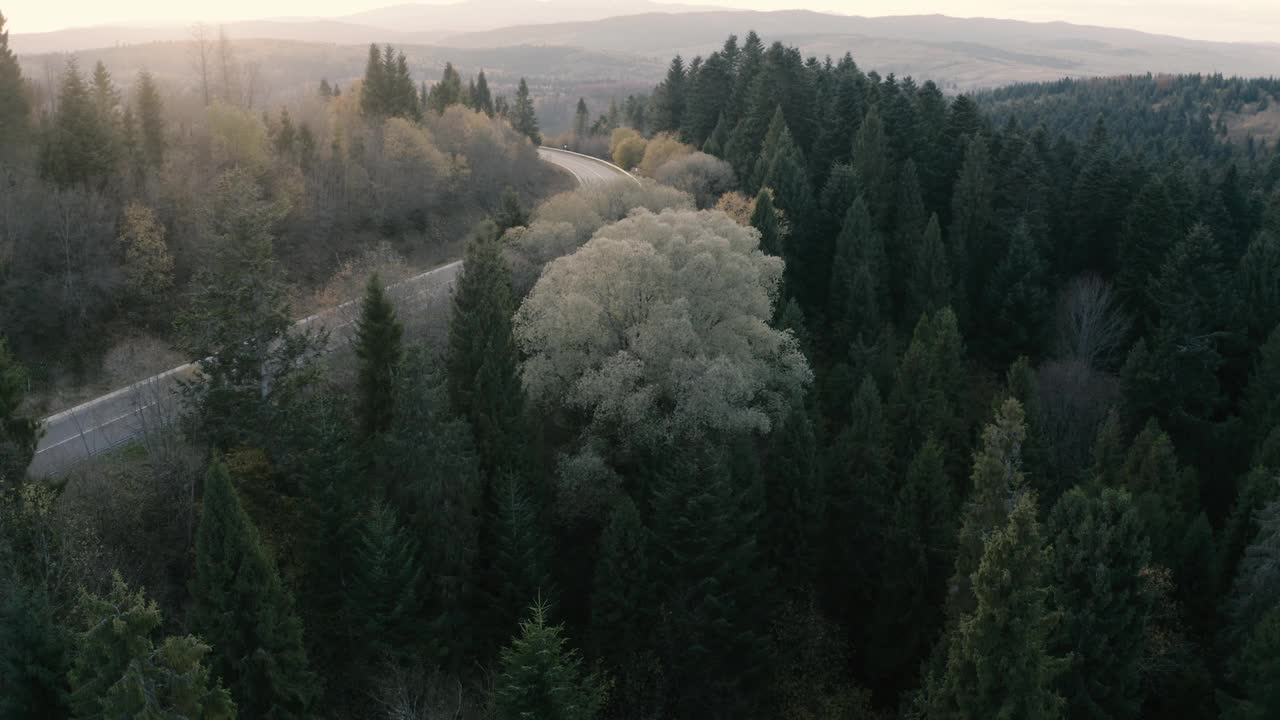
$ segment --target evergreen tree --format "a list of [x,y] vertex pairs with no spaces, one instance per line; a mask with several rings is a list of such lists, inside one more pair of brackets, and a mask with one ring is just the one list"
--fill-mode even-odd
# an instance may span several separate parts
[[115,139],[112,130],[98,110],[94,94],[81,77],[74,58],[69,60],[59,86],[57,111],[47,129],[41,150],[42,175],[61,186],[102,182],[112,173],[116,159]]
[[390,79],[386,75],[381,49],[375,44],[371,43],[361,90],[360,104],[362,113],[367,117],[382,117],[388,115],[391,106],[390,91]]
[[355,676],[364,678],[364,685],[372,690],[380,667],[388,662],[402,664],[413,658],[426,635],[418,592],[422,572],[417,544],[409,529],[400,524],[398,516],[390,506],[378,502],[362,518],[355,555],[355,573],[345,588],[347,613],[352,623],[354,646],[347,661]]
[[688,83],[682,120],[682,135],[685,140],[696,147],[703,147],[718,131],[721,136],[714,147],[719,151],[710,154],[719,155],[727,138],[728,128],[723,118],[731,99],[733,83],[733,67],[720,52],[712,52]]
[[903,465],[907,464],[930,437],[943,447],[946,460],[945,465],[948,476],[958,480],[968,474],[964,470],[968,434],[964,414],[967,379],[964,344],[958,330],[955,316],[948,307],[934,313],[922,315],[916,326],[912,340],[899,364],[887,408],[887,414],[895,443],[896,456]]
[[275,147],[278,158],[287,162],[291,162],[294,156],[296,137],[296,132],[289,116],[287,108],[282,108],[280,118],[279,127],[275,135]]
[[781,588],[803,595],[810,592],[817,577],[818,553],[825,510],[825,497],[819,460],[815,428],[808,407],[798,402],[770,435],[764,470],[764,488],[765,510],[762,541],[763,553],[768,565],[779,569],[778,582]]
[[590,133],[590,114],[584,98],[580,97],[575,110],[574,131],[575,137],[580,140],[588,137]]
[[601,549],[594,576],[591,623],[593,644],[597,654],[615,668],[625,667],[635,655],[648,649],[654,639],[651,632],[656,615],[652,593],[653,574],[648,551],[650,539],[635,505],[628,496],[624,495],[617,500],[601,538]]
[[768,187],[760,190],[755,199],[753,212],[750,221],[752,226],[759,231],[761,237],[760,244],[761,250],[767,254],[781,258],[786,240],[785,226],[778,210],[773,203],[773,193]]
[[488,221],[477,228],[468,242],[462,270],[455,286],[447,358],[450,397],[455,411],[471,422],[482,467],[488,475],[500,469],[515,470],[523,463],[523,392],[517,366],[517,353],[512,334],[512,316],[514,312],[510,275],[496,226]]
[[462,104],[464,99],[464,90],[460,74],[456,70],[451,63],[447,62],[442,74],[441,80],[432,86],[426,100],[427,106],[437,114],[443,114],[446,109],[453,105]]
[[38,441],[42,433],[39,421],[28,416],[23,407],[28,386],[25,370],[10,351],[6,340],[0,336],[0,492],[8,490],[22,478],[35,453]]
[[0,149],[9,144],[18,142],[25,134],[28,126],[30,110],[19,63],[16,56],[9,47],[4,15],[0,12]]
[[535,496],[530,490],[528,481],[512,473],[504,473],[493,482],[494,509],[487,521],[490,549],[484,554],[491,559],[487,581],[488,628],[500,636],[503,628],[511,627],[517,623],[523,611],[525,597],[549,597],[551,593],[549,544],[541,520],[542,513]]
[[1128,302],[1148,322],[1154,318],[1145,292],[1158,273],[1172,244],[1186,230],[1181,227],[1166,185],[1160,177],[1156,176],[1150,179],[1139,192],[1128,210],[1118,252],[1119,262],[1117,285]]
[[79,634],[77,654],[70,676],[75,717],[80,719],[143,718],[150,720],[232,720],[238,714],[229,692],[219,685],[203,662],[212,649],[194,636],[168,637],[157,648],[152,637],[164,622],[155,601],[146,601],[141,591],[132,594],[117,572],[108,597],[98,597],[84,592],[79,603],[79,612],[84,622],[84,630]]
[[937,213],[931,215],[923,233],[911,248],[911,265],[907,285],[907,294],[905,320],[916,321],[922,314],[935,312],[950,303],[953,284],[947,250],[943,243]]
[[527,226],[531,219],[529,212],[525,210],[520,200],[519,194],[512,187],[507,187],[503,192],[498,210],[495,214],[493,219],[500,237],[508,230],[514,227]]
[[121,103],[120,93],[116,88],[110,73],[102,61],[98,61],[95,65],[91,83],[91,90],[94,108],[103,127],[112,128],[116,121],[116,113]]
[[730,129],[723,113],[722,113],[717,120],[712,131],[705,141],[702,146],[702,151],[707,154],[722,158],[726,156],[727,145],[729,138]]
[[[970,140],[965,150],[963,163],[954,190],[952,201],[952,223],[949,235],[953,279],[965,286],[957,288],[957,298],[962,308],[974,308],[981,299],[980,294],[987,285],[988,278],[1004,254],[992,231],[993,215],[993,184],[988,143],[980,136]],[[961,310],[960,315],[968,321],[967,310]]]
[[1038,356],[1050,313],[1048,268],[1042,256],[1039,242],[1025,221],[1020,221],[1015,230],[1005,256],[998,264],[987,288],[986,312],[982,314],[984,333],[989,333],[987,343],[989,356],[998,363],[1007,363],[1019,356]]
[[1280,521],[1280,502],[1272,500],[1257,513],[1257,531],[1239,562],[1231,590],[1223,604],[1222,613],[1224,621],[1221,636],[1221,645],[1231,655],[1239,653],[1247,644],[1254,631],[1275,608],[1280,607]]
[[668,132],[677,133],[682,125],[685,103],[686,69],[682,58],[677,54],[670,63],[665,80],[655,90],[651,100],[648,121],[648,126],[655,133]]
[[333,89],[326,77],[322,79],[319,86],[319,93],[320,97],[328,99],[334,97]]
[[[906,307],[911,275],[914,263],[914,253],[921,240],[929,218],[925,211],[915,162],[909,159],[902,164],[898,179],[896,202],[894,206],[891,240],[887,243],[886,254],[888,262],[888,283],[892,308],[896,319]],[[916,317],[910,317],[913,323]]]
[[863,196],[859,195],[846,215],[836,246],[831,269],[828,314],[835,330],[833,334],[837,349],[845,350],[852,348],[853,356],[865,358],[863,362],[855,362],[855,370],[866,369],[865,359],[875,344],[889,309],[888,266],[882,235],[874,227]]
[[206,475],[201,515],[196,538],[196,575],[191,589],[194,602],[193,625],[214,648],[212,667],[231,690],[240,713],[248,717],[306,718],[315,692],[315,680],[307,665],[302,625],[293,608],[294,603],[248,515],[244,511],[226,468],[216,460]]
[[805,160],[784,123],[781,128],[773,153],[760,176],[760,187],[773,189],[775,195],[774,204],[784,212],[789,221],[788,241],[783,246],[783,256],[786,261],[786,276],[789,292],[795,293],[803,307],[815,308],[817,290],[828,276],[828,269],[817,265],[815,261],[814,244],[808,227],[813,213],[813,192],[808,180]]
[[1030,720],[1045,720],[1062,717],[1063,700],[1053,688],[1061,663],[1048,654],[1047,641],[1053,621],[1045,604],[1049,592],[1046,578],[1047,552],[1041,539],[1034,496],[1028,492],[1014,499],[1006,521],[993,528],[983,547],[981,562],[973,574],[974,609],[960,620],[949,640],[945,673],[930,693],[930,719],[1019,718]]
[[609,685],[606,679],[586,672],[576,651],[568,647],[561,626],[547,625],[547,606],[539,599],[530,609],[530,619],[521,622],[518,635],[502,651],[493,696],[496,717],[500,720],[524,720],[532,717],[541,720],[592,720],[598,716],[607,698]]
[[1240,284],[1239,297],[1240,308],[1245,308],[1243,324],[1249,331],[1250,340],[1261,343],[1274,328],[1280,326],[1280,233],[1262,229],[1254,238],[1239,261],[1237,275]]
[[[1264,345],[1260,349],[1245,389],[1243,404],[1244,414],[1254,447],[1260,450],[1269,435],[1280,428],[1280,324],[1277,324]],[[3,346],[0,344],[0,368],[3,368]],[[4,406],[0,400],[0,413]],[[1259,309],[1255,305],[1250,308]]]
[[542,141],[535,109],[526,80],[522,77],[519,84],[514,105],[511,109],[511,114],[510,118],[512,126],[515,130],[529,138],[534,145],[541,145]]
[[157,168],[163,165],[165,151],[167,147],[163,114],[163,104],[157,87],[151,74],[145,70],[139,73],[135,92],[137,99],[143,151],[148,163]]
[[974,454],[970,494],[964,508],[957,538],[957,551],[954,573],[950,583],[947,605],[949,618],[958,618],[972,611],[980,600],[972,584],[984,557],[986,539],[1006,524],[1011,507],[1016,498],[1028,492],[1022,468],[1022,449],[1026,434],[1024,409],[1017,400],[1009,398],[997,409],[994,419],[983,431],[982,445]]
[[15,580],[0,580],[0,720],[23,720],[27,718],[59,718],[68,716],[68,691],[66,679],[70,660],[70,638],[55,616],[53,604],[48,591],[25,588]]
[[889,230],[893,200],[894,179],[897,175],[893,166],[884,125],[876,106],[872,106],[860,126],[853,143],[852,162],[857,180],[857,186],[866,199],[867,208],[876,229],[882,232]]
[[358,380],[359,396],[358,409],[361,431],[367,438],[386,431],[392,422],[395,401],[394,390],[395,377],[403,355],[402,342],[403,328],[378,276],[374,274],[369,279],[355,331],[355,352],[359,362]]
[[1222,720],[1262,720],[1276,716],[1280,711],[1280,691],[1277,687],[1277,675],[1280,671],[1280,606],[1268,612],[1254,629],[1247,644],[1232,665],[1233,675],[1242,692],[1240,698],[1223,697],[1220,702],[1223,707]]
[[495,113],[494,101],[490,91],[484,71],[482,69],[477,76],[475,90],[472,100],[472,107],[478,111],[484,113],[489,117],[494,117]]
[[863,119],[867,115],[866,102],[866,78],[858,68],[851,55],[847,53],[839,62],[834,72],[834,87],[830,92],[822,112],[822,120],[815,150],[814,164],[835,166],[848,163],[852,157],[850,139],[858,136]]
[[1047,534],[1053,550],[1049,573],[1053,606],[1061,616],[1052,636],[1051,649],[1069,659],[1056,685],[1066,701],[1067,717],[1136,718],[1140,713],[1149,622],[1155,599],[1144,575],[1150,560],[1148,545],[1139,517],[1126,491],[1108,488],[1093,496],[1078,488],[1068,491],[1055,505],[1047,522]]

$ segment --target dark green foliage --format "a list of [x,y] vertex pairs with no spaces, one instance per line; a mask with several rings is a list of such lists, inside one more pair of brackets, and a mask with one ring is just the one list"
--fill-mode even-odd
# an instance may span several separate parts
[[935,312],[951,303],[954,284],[950,267],[951,262],[947,248],[943,243],[940,225],[937,214],[932,214],[920,237],[909,247],[910,266],[906,284],[907,288],[904,319],[908,322],[917,322],[922,314]]
[[135,90],[137,101],[143,151],[147,161],[152,166],[158,168],[162,166],[167,145],[163,113],[163,103],[153,78],[149,72],[144,71],[139,73]]
[[258,531],[245,513],[225,467],[216,460],[205,477],[202,510],[196,540],[196,572],[191,591],[195,602],[191,624],[214,649],[210,665],[232,693],[240,713],[247,717],[278,718],[305,718],[315,694],[315,679],[308,667],[301,622],[294,611],[293,602],[259,536]]
[[1280,672],[1280,608],[1270,610],[1254,629],[1248,642],[1233,664],[1234,676],[1242,692],[1241,698],[1225,697],[1220,698],[1223,720],[1262,720],[1276,716],[1280,711],[1280,689],[1277,685],[1277,677]]
[[402,525],[394,509],[380,502],[368,510],[363,517],[355,549],[355,572],[347,583],[345,603],[355,642],[349,664],[355,672],[372,680],[376,678],[377,669],[387,662],[405,663],[413,656],[424,638],[426,621],[417,593],[421,586],[422,562],[417,543],[409,528]]
[[762,551],[767,564],[780,569],[777,579],[780,587],[808,592],[817,578],[818,564],[818,548],[822,538],[825,498],[822,473],[819,464],[818,441],[810,411],[804,404],[797,403],[772,432],[767,446],[763,471],[765,508]]
[[957,297],[960,316],[968,321],[967,310],[977,304],[991,274],[1003,255],[994,226],[993,195],[993,181],[989,148],[986,140],[979,136],[971,139],[965,147],[964,158],[956,183],[951,206],[952,220],[948,241],[951,253],[953,278],[958,282]]
[[768,189],[763,189],[757,194],[751,219],[751,223],[761,234],[760,245],[762,251],[776,257],[782,257],[786,236],[780,214],[773,204],[773,193]]
[[510,275],[496,226],[488,221],[474,230],[467,246],[463,268],[455,286],[446,361],[451,402],[455,411],[471,422],[482,467],[488,474],[503,469],[514,471],[521,466],[523,454],[523,392],[517,372],[517,355],[512,333],[512,315],[514,311]]
[[[696,147],[701,147],[710,154],[720,155],[729,130],[723,116],[729,104],[733,87],[733,66],[720,52],[712,52],[688,84],[682,121],[682,135],[685,140]],[[719,152],[709,152],[704,145],[711,143],[714,138],[715,144],[711,147]]]
[[967,475],[964,469],[968,445],[968,432],[964,415],[966,385],[965,350],[954,313],[947,307],[934,313],[922,315],[916,326],[913,337],[898,367],[887,409],[896,455],[900,462],[907,463],[930,437],[942,445],[945,454],[947,474],[957,479]]
[[837,240],[831,269],[828,316],[835,330],[833,336],[837,352],[855,347],[854,355],[863,354],[875,344],[883,323],[889,312],[889,269],[882,235],[874,226],[863,197],[859,196],[849,209]]
[[682,58],[677,54],[669,65],[666,77],[655,89],[651,98],[648,119],[648,127],[653,133],[670,132],[677,132],[681,130],[686,102],[686,83],[687,77],[685,65]]
[[652,586],[654,579],[649,555],[650,539],[635,505],[629,497],[622,496],[614,507],[600,541],[600,556],[595,570],[592,598],[592,637],[596,655],[606,660],[611,667],[620,668],[633,661],[636,656],[650,648],[654,640],[652,629],[656,616]]
[[679,457],[658,482],[652,502],[654,550],[653,560],[658,574],[659,606],[664,608],[661,654],[672,682],[669,702],[683,714],[701,717],[735,717],[749,708],[765,669],[761,608],[767,577],[762,570],[754,529],[759,513],[759,495],[747,474],[731,474],[727,460],[716,457]]
[[99,111],[99,102],[107,102],[107,88],[99,88],[95,97],[95,89],[84,82],[75,60],[70,59],[59,84],[57,110],[47,128],[41,149],[42,176],[60,186],[87,185],[104,182],[114,168],[117,157],[115,135],[106,115]]
[[929,718],[1020,718],[1039,720],[1063,717],[1063,700],[1053,688],[1062,663],[1049,655],[1048,642],[1052,621],[1047,604],[1049,590],[1046,575],[1049,554],[1041,539],[1034,496],[1028,492],[1014,499],[1007,521],[995,527],[984,545],[981,562],[973,574],[974,609],[960,620],[949,640],[945,673],[936,687],[930,687]]
[[1244,647],[1255,629],[1273,609],[1280,606],[1280,502],[1271,501],[1257,515],[1257,532],[1244,552],[1239,564],[1231,591],[1224,604],[1223,613],[1226,622],[1223,631],[1222,644],[1228,652],[1235,653]]
[[853,143],[852,162],[859,191],[865,198],[874,227],[882,231],[888,230],[892,219],[891,213],[894,200],[895,179],[897,174],[890,151],[883,121],[876,106],[872,106],[861,124]]
[[227,690],[221,687],[203,661],[212,649],[194,636],[168,637],[157,647],[152,637],[164,621],[156,604],[145,599],[141,591],[132,594],[117,572],[109,596],[99,597],[83,592],[78,609],[83,630],[78,636],[75,662],[70,674],[74,715],[77,719],[144,718],[158,720],[231,720],[237,716],[237,708]]
[[480,70],[475,82],[475,89],[471,99],[470,106],[474,109],[485,114],[490,117],[494,117],[495,113],[494,102],[487,81],[484,71]]
[[0,148],[21,138],[27,130],[30,109],[28,103],[20,66],[8,43],[8,31],[5,27],[5,17],[0,13]]
[[5,339],[0,336],[0,492],[7,491],[22,478],[34,454],[41,433],[39,421],[26,415],[23,406],[28,387],[26,372],[11,352]]
[[1238,274],[1240,285],[1240,306],[1243,310],[1245,326],[1249,329],[1251,337],[1260,340],[1280,324],[1280,232],[1264,230],[1256,235],[1240,260]]
[[389,44],[382,49],[371,43],[361,92],[361,111],[365,116],[373,118],[398,117],[414,119],[421,119],[422,102],[409,71],[407,61],[402,51],[398,55]]
[[598,716],[608,696],[609,683],[604,677],[585,671],[577,651],[569,647],[562,626],[547,625],[547,606],[539,599],[529,610],[529,619],[521,622],[518,634],[502,652],[493,693],[495,716],[500,720],[592,720]]
[[987,296],[983,318],[984,335],[987,332],[987,356],[1001,363],[1007,363],[1019,356],[1039,356],[1051,308],[1048,290],[1048,269],[1043,257],[1041,245],[1025,221],[1020,221],[1015,229],[1004,258],[997,265],[986,289]]
[[540,145],[542,141],[535,109],[526,80],[522,76],[520,80],[514,104],[511,109],[509,119],[513,128],[518,132],[529,138],[534,145]]
[[1151,318],[1146,291],[1159,272],[1169,249],[1185,229],[1179,226],[1179,219],[1166,186],[1160,177],[1153,177],[1140,191],[1129,208],[1118,253],[1120,262],[1117,283],[1131,306],[1142,311],[1144,318]]
[[1076,487],[1063,496],[1053,508],[1045,530],[1053,550],[1048,576],[1052,587],[1051,605],[1062,615],[1050,642],[1056,654],[1068,657],[1068,665],[1058,680],[1057,687],[1066,700],[1067,717],[1139,717],[1149,623],[1155,599],[1143,574],[1149,563],[1148,545],[1139,517],[1126,491],[1107,488],[1093,496]]
[[442,75],[441,80],[432,86],[425,99],[426,107],[437,114],[443,114],[446,109],[454,105],[462,104],[468,99],[459,74],[450,62],[446,62]]
[[530,222],[530,215],[521,203],[519,195],[513,188],[508,187],[503,193],[499,207],[493,219],[500,237],[509,228],[525,226]]
[[360,430],[368,438],[388,430],[393,418],[395,398],[394,383],[403,355],[402,342],[403,328],[379,278],[375,273],[370,277],[355,328],[355,354],[359,361],[357,410]]
[[0,581],[0,720],[23,720],[27,718],[53,718],[66,717],[68,713],[68,690],[66,678],[71,658],[71,639],[56,618],[49,593],[44,590],[29,589],[12,580]]
[[1261,347],[1247,385],[1243,405],[1247,428],[1255,448],[1259,448],[1269,434],[1280,427],[1280,325],[1276,325],[1265,344]]
[[541,520],[542,514],[527,480],[509,472],[500,476],[493,482],[494,510],[486,522],[491,534],[491,545],[484,554],[490,561],[486,586],[489,626],[494,634],[501,635],[504,628],[514,627],[522,616],[528,597],[550,598],[553,590],[550,583],[550,548],[547,535]]

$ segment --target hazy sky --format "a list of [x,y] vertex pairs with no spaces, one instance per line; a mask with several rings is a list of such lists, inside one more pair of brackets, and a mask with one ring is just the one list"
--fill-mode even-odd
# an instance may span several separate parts
[[[1054,20],[1119,27],[1212,40],[1280,42],[1280,0],[1045,0],[1029,2],[1014,0],[749,0],[685,0],[691,4],[711,4],[759,10],[802,8],[862,15],[888,15],[934,13],[965,17],[979,16],[1041,21]],[[151,0],[0,0],[0,9],[8,18],[12,32],[31,32],[97,24],[147,21],[155,23],[228,20],[285,16],[333,16],[398,3],[403,0]],[[591,0],[575,0],[585,5]],[[619,0],[606,0],[612,6]]]

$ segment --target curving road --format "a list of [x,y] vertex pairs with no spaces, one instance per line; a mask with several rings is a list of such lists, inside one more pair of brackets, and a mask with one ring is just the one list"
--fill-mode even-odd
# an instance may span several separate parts
[[[198,364],[189,363],[114,391],[43,420],[44,433],[29,471],[36,476],[56,475],[84,460],[143,436],[147,429],[168,425],[176,420],[180,409],[176,394],[180,381],[198,378]],[[619,181],[640,182],[628,172],[603,160],[562,150],[542,147],[538,151],[541,159],[568,172],[583,186],[601,185]],[[387,290],[400,304],[424,302],[449,292],[462,265],[461,261],[455,261],[394,285]],[[299,321],[298,327],[325,327],[335,338],[354,322],[356,304],[354,300]]]

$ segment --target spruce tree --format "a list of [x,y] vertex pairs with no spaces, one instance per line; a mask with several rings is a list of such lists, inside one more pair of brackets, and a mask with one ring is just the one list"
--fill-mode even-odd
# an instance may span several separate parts
[[918,321],[922,314],[935,312],[950,303],[954,284],[951,273],[949,255],[943,241],[937,213],[931,215],[922,233],[910,249],[911,264],[908,277],[904,319],[910,322]]
[[874,227],[882,232],[889,230],[893,202],[894,178],[898,176],[893,166],[883,121],[876,106],[872,106],[860,126],[853,143],[852,160],[859,190],[864,195]]
[[514,104],[511,110],[510,120],[513,128],[519,133],[528,137],[534,145],[541,145],[542,141],[535,108],[526,80],[522,77],[519,83]]
[[16,145],[25,135],[28,128],[30,110],[19,63],[16,56],[9,47],[4,15],[0,12],[0,150],[12,143]]
[[968,445],[968,432],[964,415],[967,376],[964,343],[959,333],[956,318],[948,307],[931,314],[923,314],[917,324],[911,341],[899,364],[887,407],[897,457],[905,466],[930,436],[944,447],[947,474],[957,480],[967,475],[965,468]]
[[1018,718],[1026,720],[1050,720],[1063,717],[1063,700],[1053,687],[1062,663],[1049,655],[1047,644],[1053,621],[1047,606],[1048,587],[1045,575],[1049,556],[1041,538],[1034,495],[1026,492],[1014,500],[1006,520],[992,529],[983,546],[981,561],[971,577],[975,607],[958,622],[948,641],[945,673],[929,692],[930,720],[989,718]]
[[590,113],[584,98],[580,97],[575,110],[574,129],[574,136],[580,140],[587,138],[590,133]]
[[888,262],[889,272],[887,280],[890,292],[891,306],[895,318],[899,318],[906,307],[915,250],[919,245],[929,217],[925,211],[915,161],[908,159],[901,167],[898,176],[896,201],[893,211],[891,242],[887,242],[886,255]]
[[241,504],[226,467],[216,460],[206,474],[200,521],[196,536],[196,574],[191,590],[194,602],[192,625],[214,648],[211,666],[231,691],[240,713],[247,717],[306,718],[315,694],[315,679],[308,667],[301,622],[294,610],[294,603],[257,531]]
[[825,495],[818,453],[818,443],[814,422],[806,403],[796,403],[770,435],[764,470],[765,513],[763,527],[762,550],[768,565],[779,569],[777,580],[782,589],[803,596],[811,592],[818,575],[818,552],[825,509]]
[[14,579],[0,580],[0,720],[24,720],[28,718],[56,718],[68,716],[68,698],[67,675],[71,658],[71,638],[56,616],[52,598],[47,590],[27,588]]
[[1239,280],[1240,306],[1248,309],[1244,319],[1251,341],[1262,342],[1272,330],[1280,325],[1280,232],[1265,229],[1257,233],[1240,260],[1236,275]]
[[760,248],[764,253],[781,258],[786,238],[785,228],[779,212],[773,203],[773,193],[768,187],[760,190],[756,197],[750,223],[760,234]]
[[970,495],[964,507],[957,539],[957,554],[947,602],[948,616],[954,619],[971,612],[977,599],[972,587],[973,577],[983,559],[985,539],[1006,523],[1013,499],[1028,492],[1022,468],[1022,449],[1026,434],[1024,410],[1017,400],[1008,398],[996,411],[993,421],[984,428],[981,447],[974,453]]
[[7,491],[22,478],[34,455],[41,433],[39,421],[28,416],[23,407],[28,386],[26,372],[11,352],[5,339],[0,336],[0,492]]
[[669,132],[678,133],[682,125],[686,96],[686,69],[682,58],[678,53],[671,61],[665,78],[654,91],[650,108],[648,122],[650,128],[654,133]]
[[649,555],[650,539],[634,502],[624,494],[616,501],[601,538],[600,554],[595,570],[591,607],[591,634],[596,654],[614,668],[624,668],[635,655],[650,649],[653,639],[652,628],[656,615],[652,594],[653,572]]
[[157,168],[163,165],[165,151],[167,147],[163,114],[163,102],[153,78],[149,72],[143,71],[139,73],[135,91],[138,105],[138,113],[141,129],[142,147],[148,163]]
[[59,85],[57,110],[47,128],[41,150],[42,175],[62,187],[105,181],[112,171],[116,160],[116,146],[112,128],[98,111],[93,92],[80,75],[75,58],[69,60]]
[[1038,238],[1034,237],[1025,221],[1019,221],[1004,257],[996,267],[986,291],[982,325],[988,357],[998,363],[1008,363],[1020,356],[1036,357],[1040,354],[1051,309],[1048,270]]
[[[164,622],[155,601],[146,601],[141,591],[132,594],[117,572],[109,596],[98,597],[86,592],[82,594],[78,609],[85,627],[77,639],[77,653],[70,677],[75,717],[79,719],[142,718],[158,720],[234,720],[238,709],[227,690],[221,687],[203,662],[212,649],[195,636],[167,637],[158,647],[152,637]],[[239,708],[246,716],[252,710]]]
[[536,495],[532,491],[527,480],[507,471],[492,482],[493,509],[486,521],[488,546],[484,555],[490,559],[486,588],[488,612],[487,626],[500,638],[506,628],[515,626],[523,612],[528,597],[551,597],[553,593],[550,577],[550,546],[541,519],[543,514]]
[[606,679],[585,671],[577,651],[569,647],[562,626],[547,625],[547,605],[539,599],[529,610],[529,619],[520,623],[519,634],[502,651],[493,693],[494,712],[497,720],[594,720],[602,709],[607,698],[609,685]]
[[968,323],[968,315],[981,299],[980,294],[987,285],[987,280],[1003,255],[992,228],[994,220],[993,203],[993,177],[988,143],[984,137],[971,138],[965,148],[963,164],[954,187],[951,210],[952,221],[948,241],[951,253],[952,277],[958,284],[955,300],[960,316]]
[[386,77],[381,49],[376,43],[370,45],[361,91],[360,105],[362,113],[367,117],[383,117],[388,114],[389,106],[388,78]]
[[1149,546],[1137,512],[1126,491],[1108,488],[1093,496],[1077,487],[1064,494],[1051,511],[1045,531],[1053,549],[1048,575],[1052,591],[1051,605],[1061,616],[1051,637],[1050,649],[1069,659],[1056,685],[1066,701],[1067,717],[1136,717],[1140,716],[1146,645],[1155,597],[1144,575],[1150,562]]
[[355,572],[344,589],[346,614],[351,625],[354,646],[346,659],[352,675],[364,678],[364,685],[372,690],[379,668],[388,663],[403,664],[416,655],[427,636],[426,621],[418,593],[421,586],[422,564],[415,536],[403,525],[392,506],[377,502],[361,519],[355,551]]
[[355,328],[355,354],[359,361],[358,378],[359,399],[358,406],[359,423],[362,434],[371,437],[387,430],[392,421],[395,401],[394,382],[403,354],[402,344],[403,328],[376,272],[370,277]]
[[1280,675],[1280,606],[1269,611],[1252,631],[1248,642],[1238,657],[1234,659],[1231,670],[1233,678],[1239,689],[1241,697],[1223,696],[1220,701],[1223,711],[1220,717],[1224,720],[1263,720],[1280,715],[1280,683],[1276,680]]
[[[865,356],[875,344],[889,310],[888,263],[885,253],[883,237],[874,227],[863,196],[859,195],[848,211],[836,243],[834,258],[831,266],[828,316],[835,330],[833,337],[838,351],[861,353]],[[855,370],[866,370],[864,362],[855,363]]]
[[1179,226],[1179,219],[1163,180],[1157,176],[1147,182],[1138,193],[1128,211],[1118,251],[1119,261],[1118,287],[1125,298],[1144,320],[1149,322],[1153,317],[1145,290],[1157,274],[1172,244],[1185,229]]
[[426,100],[429,109],[437,114],[443,114],[448,107],[463,103],[464,90],[460,74],[455,70],[451,62],[447,62],[442,74],[441,80],[432,86]]
[[475,91],[472,99],[472,107],[479,112],[482,112],[492,118],[495,114],[494,101],[490,91],[484,71],[482,69],[478,74],[476,81]]
[[450,395],[454,410],[471,422],[482,467],[488,475],[500,469],[514,470],[523,462],[523,390],[518,373],[516,349],[512,334],[512,316],[514,312],[510,275],[496,227],[492,222],[485,222],[474,230],[465,251],[463,267],[455,286],[446,360]]
[[504,190],[499,207],[493,219],[500,237],[509,229],[528,225],[531,219],[530,214],[523,206],[518,193],[512,187],[508,187]]

